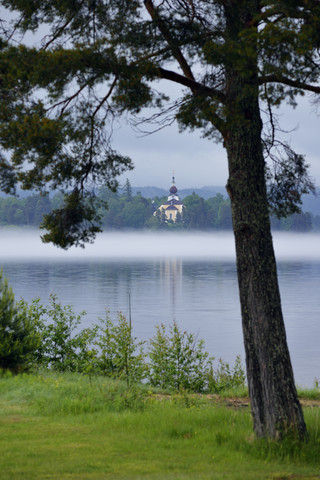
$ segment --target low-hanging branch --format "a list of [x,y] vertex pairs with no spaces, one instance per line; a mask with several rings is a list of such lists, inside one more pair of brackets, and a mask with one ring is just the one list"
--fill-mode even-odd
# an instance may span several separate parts
[[195,93],[205,95],[218,100],[223,103],[225,102],[225,96],[223,92],[214,88],[211,88],[203,84],[196,81],[197,80],[192,80],[180,74],[170,70],[165,69],[161,67],[158,67],[157,70],[160,78],[169,80],[189,88]]
[[173,39],[169,29],[168,29],[166,25],[159,15],[153,4],[152,0],[144,0],[144,3],[149,14],[154,22],[158,27],[166,41],[171,50],[173,55],[178,62],[185,76],[189,79],[194,81],[195,79],[190,67],[188,63],[183,55],[181,50],[177,44],[177,42]]
[[277,83],[285,85],[299,89],[309,91],[315,93],[320,93],[320,87],[315,85],[313,85],[297,80],[293,80],[289,78],[280,75],[274,74],[276,75],[269,75],[261,76],[259,79],[259,84],[262,85],[269,83]]

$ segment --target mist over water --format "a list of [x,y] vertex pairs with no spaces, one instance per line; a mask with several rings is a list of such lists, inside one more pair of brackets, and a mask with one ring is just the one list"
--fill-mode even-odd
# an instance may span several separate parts
[[[130,292],[134,335],[141,339],[148,340],[154,335],[156,325],[160,323],[170,324],[175,319],[181,327],[205,340],[206,349],[212,355],[233,363],[237,354],[244,355],[233,236],[231,232],[199,233],[166,233],[137,232],[105,233],[97,237],[95,244],[66,251],[41,242],[39,232],[22,229],[0,231],[0,264],[13,289],[16,299],[23,298],[29,302],[38,296],[47,305],[50,293],[55,293],[63,305],[72,304],[77,314],[85,309],[84,326],[89,325],[105,315],[105,309],[110,310],[111,318],[115,320],[118,310],[128,315],[128,296]],[[320,235],[275,233],[274,240],[282,302],[288,340],[296,381],[300,385],[312,386],[315,377],[320,377],[320,299],[319,295],[320,279]]]
[[[140,232],[112,232],[99,234],[94,243],[86,245],[85,249],[73,247],[66,251],[49,244],[43,244],[40,238],[41,231],[18,229],[16,231],[0,230],[0,259],[25,259],[61,259],[65,260],[74,259],[100,259],[159,258],[168,257],[229,260],[235,260],[235,250],[233,234],[229,232],[191,233],[180,233],[166,232],[162,233]],[[320,234],[297,234],[278,232],[273,234],[274,246],[277,259],[290,261],[303,260],[320,260]]]

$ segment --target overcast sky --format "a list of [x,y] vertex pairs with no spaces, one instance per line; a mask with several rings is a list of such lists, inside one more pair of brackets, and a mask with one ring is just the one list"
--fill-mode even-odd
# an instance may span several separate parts
[[[173,169],[175,173],[177,188],[199,187],[211,185],[224,186],[227,181],[227,160],[226,153],[222,146],[206,139],[201,139],[201,131],[179,133],[177,126],[173,125],[161,131],[145,137],[141,137],[128,126],[121,127],[116,130],[114,136],[114,145],[121,153],[126,154],[133,159],[135,167],[134,171],[126,173],[121,179],[121,183],[128,177],[133,186],[154,186],[166,188],[170,185]],[[279,111],[282,128],[289,130],[297,129],[287,134],[286,138],[297,153],[302,153],[306,155],[307,162],[310,166],[310,173],[316,184],[320,186],[320,117],[316,114],[315,109],[310,103],[309,99],[305,97],[299,100],[299,105],[295,110],[288,106],[281,107]]]
[[[133,186],[154,186],[166,188],[171,184],[172,172],[175,172],[176,183],[178,188],[194,188],[211,185],[216,186],[225,186],[228,177],[226,152],[222,146],[206,139],[201,139],[201,131],[179,133],[177,125],[173,125],[150,136],[140,136],[128,126],[123,125],[115,130],[112,145],[121,153],[131,157],[135,166],[133,171],[125,173],[120,179],[121,185],[128,178]],[[286,139],[297,153],[305,154],[307,162],[310,166],[310,173],[316,185],[320,187],[320,106],[317,114],[308,97],[299,98],[299,106],[295,109],[288,106],[282,106],[281,110],[276,112],[281,113],[281,127],[289,131],[296,129],[287,135]],[[161,81],[158,85],[168,94],[176,98],[178,90],[172,82]],[[43,34],[31,35],[33,41],[29,40],[27,34],[24,40],[27,44],[32,43],[39,37],[38,46]]]

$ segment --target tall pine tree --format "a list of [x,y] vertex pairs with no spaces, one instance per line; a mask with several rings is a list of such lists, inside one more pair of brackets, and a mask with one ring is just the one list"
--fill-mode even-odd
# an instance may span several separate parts
[[[3,156],[0,163],[2,188],[9,193],[19,181],[24,188],[59,189],[65,191],[65,205],[46,216],[43,226],[49,231],[42,237],[65,248],[91,240],[99,229],[93,184],[101,182],[115,188],[117,175],[132,166],[131,160],[113,151],[110,140],[113,119],[124,113],[138,114],[143,107],[152,107],[167,115],[169,124],[174,114],[182,128],[200,129],[205,136],[222,141],[226,149],[229,169],[227,189],[231,200],[249,391],[256,435],[277,437],[293,430],[303,438],[306,432],[303,416],[296,392],[283,321],[269,218],[270,208],[280,215],[298,211],[302,193],[312,189],[304,159],[276,139],[276,121],[272,110],[284,100],[294,104],[296,96],[305,92],[320,93],[319,81],[320,7],[318,0],[282,0],[278,2],[251,0],[99,0],[84,2],[80,0],[46,0],[40,1],[1,0],[1,5],[17,13],[13,32],[3,23],[0,63],[1,116],[0,123],[1,146],[12,153],[11,158]],[[41,44],[31,48],[16,45],[18,32],[36,32],[44,25],[48,28]],[[168,104],[166,90],[167,81],[181,87],[181,97]],[[266,163],[267,156],[276,160],[275,177]],[[262,123],[262,109],[269,113],[269,122]],[[275,158],[275,148],[280,154]]]
[[33,320],[29,317],[26,304],[17,305],[15,301],[13,292],[1,270],[0,272],[0,369],[9,370],[15,372],[20,372],[27,369],[32,365],[33,359],[33,355],[40,345],[40,335]]

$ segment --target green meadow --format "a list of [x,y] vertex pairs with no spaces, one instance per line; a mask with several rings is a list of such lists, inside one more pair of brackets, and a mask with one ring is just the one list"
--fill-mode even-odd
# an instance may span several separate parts
[[150,480],[171,479],[180,480],[197,479],[201,480],[320,479],[320,442],[319,389],[302,393],[304,398],[308,396],[305,414],[309,432],[309,441],[302,444],[293,438],[282,443],[254,439],[249,407],[245,398],[236,406],[230,398],[231,393],[240,395],[246,392],[226,392],[224,398],[213,395],[170,394],[152,390],[148,386],[127,387],[125,382],[112,380],[99,376],[89,379],[86,375],[44,372],[35,374],[3,374],[0,378],[0,479],[28,480],[45,479],[69,480],[92,479],[143,479]]

